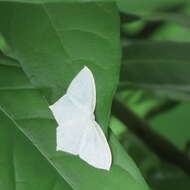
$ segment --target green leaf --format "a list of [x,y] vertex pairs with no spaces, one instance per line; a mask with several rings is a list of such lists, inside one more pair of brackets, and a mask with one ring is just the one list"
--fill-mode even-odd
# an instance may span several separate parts
[[[133,156],[133,159],[137,162],[139,167],[140,167],[152,189],[157,190],[157,189],[162,190],[167,190],[171,188],[174,190],[185,189],[189,189],[190,187],[190,183],[189,176],[188,176],[179,168],[169,163],[159,159],[154,153],[147,148],[145,144],[141,143],[143,142],[131,133],[129,132],[124,134],[121,140],[124,141],[125,148],[128,152],[129,154]],[[170,128],[175,130],[173,126],[167,126],[165,124],[163,128],[171,127]],[[160,127],[162,126],[158,126],[156,127]],[[162,119],[164,119],[163,116]],[[184,129],[183,127],[182,130]]]
[[178,106],[174,109],[168,112],[166,112],[157,116],[151,121],[152,125],[158,132],[166,137],[172,142],[179,148],[183,150],[184,150],[186,144],[190,139],[190,129],[188,125],[188,123],[190,123],[189,111],[190,107],[190,103],[188,102],[185,103]]
[[[114,4],[99,4],[95,3],[81,4],[51,4],[44,5],[18,4],[12,4],[2,3],[0,14],[6,14],[6,11],[12,9],[12,16],[8,16],[3,18],[4,26],[1,31],[12,50],[11,55],[18,58],[28,77],[36,87],[41,89],[41,94],[35,88],[26,88],[24,84],[20,83],[12,89],[13,79],[9,84],[0,94],[0,102],[1,108],[6,115],[14,124],[37,149],[39,154],[43,155],[46,160],[59,174],[63,178],[70,184],[73,189],[80,190],[98,189],[123,190],[127,188],[135,190],[147,190],[148,188],[138,169],[131,159],[122,148],[115,137],[112,134],[109,141],[113,156],[112,168],[109,172],[94,168],[90,166],[76,156],[54,150],[56,146],[55,131],[57,125],[50,112],[45,97],[51,103],[64,94],[65,90],[73,77],[85,64],[92,70],[95,75],[97,90],[97,104],[96,115],[99,122],[106,132],[109,120],[109,115],[112,99],[117,85],[120,63],[119,28],[119,24],[117,12]],[[5,78],[9,76],[10,68],[15,69],[15,67],[8,67]]]
[[139,42],[128,44],[125,50],[125,59],[123,64],[123,68],[121,74],[121,80],[123,84],[129,83],[133,86],[144,87],[142,88],[159,89],[165,89],[169,90],[189,92],[190,90],[190,77],[189,79],[190,71],[190,55],[189,53],[190,43],[165,42],[159,41],[161,42]]
[[4,2],[13,2],[22,3],[37,4],[52,3],[80,3],[95,2],[112,2],[115,0],[0,0],[1,3],[1,1]]
[[[9,190],[13,190],[17,189],[19,190],[26,189],[31,190],[36,189],[43,190],[45,189],[50,190],[54,189],[57,190],[61,189],[66,190],[71,190],[71,188],[52,166],[46,160],[39,152],[36,148],[15,126],[7,115],[3,113],[1,107],[0,116],[0,121],[1,125],[0,130],[0,155],[1,153],[0,161],[1,165],[0,170],[0,189]],[[23,103],[16,101],[19,96],[20,92],[25,91],[32,92],[33,94],[40,95],[37,92],[29,82],[21,69],[19,64],[16,61],[4,56],[0,56],[0,74],[1,72],[0,85],[1,95],[2,99],[7,92],[9,99],[10,95],[16,95],[13,101],[15,101],[12,106],[9,104],[11,110],[15,105],[19,109]],[[29,108],[33,105],[38,98],[34,96],[30,101],[32,101],[28,103]],[[28,113],[25,109],[25,117]],[[24,97],[24,93],[23,92],[23,99],[28,97]],[[0,105],[2,106],[2,100]],[[21,119],[23,117],[20,115]],[[16,113],[19,115],[19,112]],[[7,102],[5,101],[3,104]]]
[[[154,10],[161,7],[166,6],[166,7],[169,6],[173,5],[173,6],[184,3],[188,4],[189,3],[185,0],[181,0],[180,2],[177,0],[158,0],[160,1],[154,0],[151,1],[147,0],[132,0],[134,1],[126,0],[0,0],[0,2],[2,1],[7,2],[11,2],[26,3],[35,4],[54,3],[60,3],[62,2],[77,3],[83,2],[81,3],[92,2],[118,2],[119,7],[121,7],[121,9],[129,13],[145,14],[146,13]],[[140,4],[142,6],[139,6],[139,2]]]
[[[50,165],[59,175],[58,179],[64,179],[71,185],[73,189],[81,190],[90,189],[94,190],[107,188],[111,190],[118,189],[122,190],[128,187],[135,190],[146,190],[148,188],[136,166],[128,155],[127,155],[113,135],[111,135],[110,141],[113,157],[112,170],[109,172],[93,168],[83,161],[81,161],[78,157],[62,152],[56,152],[55,147],[56,147],[55,130],[57,125],[48,108],[48,105],[45,99],[36,89],[32,87],[30,83],[27,84],[27,79],[21,69],[21,68],[12,63],[12,60],[7,61],[8,64],[0,64],[0,72],[2,84],[9,80],[4,86],[0,86],[1,93],[0,94],[0,110],[6,115],[2,117],[2,123],[8,122],[19,130],[23,137],[19,137],[14,140],[19,141],[23,139],[30,144],[28,146],[30,154],[33,159],[33,150],[36,150],[36,155],[38,152],[36,159],[43,157],[44,165]],[[31,179],[25,176],[25,181],[29,184]],[[8,149],[7,152],[11,153],[13,149],[10,143],[9,151]],[[20,171],[26,171],[22,166],[22,161]],[[21,151],[19,156],[23,158],[23,152]],[[33,176],[33,172],[27,171]],[[10,75],[15,76],[8,79]],[[43,170],[47,171],[48,167]],[[6,76],[1,74],[6,73]],[[36,174],[38,178],[41,177]],[[8,176],[4,176],[5,179]]]
[[151,39],[154,40],[165,40],[169,41],[167,40],[178,42],[190,42],[190,35],[189,35],[190,33],[189,28],[185,27],[180,27],[182,26],[177,25],[174,23],[167,23],[166,25],[160,28],[152,35]]
[[[148,178],[149,182],[149,184],[157,190],[157,189],[162,190],[166,190],[170,189],[174,190],[185,189],[189,189],[190,187],[190,183],[189,176],[185,175],[182,171],[177,168],[173,168],[165,166],[165,167],[160,168],[162,167],[155,169],[157,170],[152,170],[149,174]],[[158,176],[162,176],[163,177],[158,177]]]
[[150,16],[145,16],[141,19],[148,21],[165,21],[175,23],[181,26],[189,28],[190,26],[189,22],[190,16],[189,14],[181,13],[169,13],[165,12],[167,13],[154,13]]
[[117,3],[120,10],[124,12],[141,16],[150,15],[150,17],[153,12],[158,12],[159,9],[178,6],[179,5],[189,6],[189,2],[185,0],[181,0],[180,2],[177,0],[151,0],[153,1],[147,0],[132,0],[134,1],[126,0],[118,0]]
[[[92,70],[96,80],[97,96],[96,116],[105,132],[108,125],[111,103],[117,84],[120,65],[120,55],[119,28],[119,18],[115,4],[111,3],[94,3],[76,4],[72,3],[68,4],[59,3],[39,5],[2,3],[0,14],[0,22],[5,23],[2,31],[9,45],[12,49],[12,56],[16,57],[21,63],[24,70],[35,85],[43,91],[48,100],[51,104],[66,92],[65,91],[72,78],[86,65]],[[9,9],[11,17],[2,17]],[[7,24],[11,22],[11,26]]]
[[0,110],[0,120],[1,124],[0,131],[0,155],[1,153],[0,161],[1,165],[0,170],[0,189],[7,190],[13,190],[17,189],[20,190],[24,189],[31,190],[35,189],[42,190],[46,189],[47,190],[53,190],[51,189],[60,190],[71,190],[71,188],[50,164],[44,158],[33,145],[14,125],[8,117]]
[[155,106],[160,103],[160,100],[156,98],[154,94],[152,92],[140,89],[131,89],[127,88],[126,90],[118,91],[117,95],[116,93],[117,100],[124,103],[125,104],[137,114],[142,117],[146,117],[145,116],[149,110]]

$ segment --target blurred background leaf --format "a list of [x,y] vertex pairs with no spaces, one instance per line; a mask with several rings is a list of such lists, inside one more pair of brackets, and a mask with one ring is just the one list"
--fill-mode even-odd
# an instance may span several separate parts
[[179,105],[174,109],[169,112],[163,113],[157,116],[151,120],[152,126],[162,134],[172,141],[176,146],[184,151],[185,151],[185,148],[190,139],[190,127],[189,129],[190,117],[189,118],[190,103],[188,102],[187,102],[180,105]]
[[132,85],[146,88],[157,89],[169,89],[169,90],[189,92],[189,87],[190,81],[189,77],[190,59],[189,52],[190,44],[188,43],[166,42],[162,41],[156,42],[150,41],[146,41],[142,42],[136,42],[130,43],[125,46],[123,57],[124,61],[121,72],[121,80],[122,86],[124,83],[128,83]]

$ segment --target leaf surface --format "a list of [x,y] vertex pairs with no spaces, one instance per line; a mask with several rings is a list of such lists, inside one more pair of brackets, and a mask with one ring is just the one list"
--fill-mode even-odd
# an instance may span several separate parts
[[188,43],[166,42],[162,41],[158,42],[151,41],[149,42],[138,42],[132,43],[127,46],[125,50],[125,55],[122,72],[121,73],[121,82],[124,84],[128,83],[134,86],[153,89],[160,89],[189,92],[190,88],[190,82],[189,78],[190,72],[190,55],[188,49],[190,48],[190,44]]
[[[112,134],[109,141],[113,156],[113,161],[112,168],[109,172],[93,168],[77,157],[63,152],[56,152],[55,147],[55,132],[57,125],[47,105],[52,103],[57,99],[64,94],[70,81],[81,68],[86,65],[91,69],[95,76],[97,91],[97,101],[96,118],[103,128],[105,132],[108,125],[111,102],[118,82],[120,63],[119,24],[117,12],[116,8],[114,4],[95,3],[75,4],[48,4],[44,6],[40,5],[2,3],[0,14],[8,8],[13,11],[11,16],[2,18],[4,25],[1,31],[10,48],[9,55],[18,59],[27,76],[27,78],[22,71],[19,76],[21,78],[25,76],[24,82],[28,78],[33,83],[25,84],[20,83],[14,85],[14,90],[12,90],[13,78],[7,87],[3,89],[0,98],[1,109],[14,124],[38,150],[39,154],[43,155],[45,159],[59,174],[63,178],[67,181],[73,189],[80,190],[90,190],[105,189],[113,190],[117,189],[122,190],[127,188],[135,190],[144,190],[148,189],[146,184],[135,164],[122,148],[115,137]],[[24,86],[32,86],[33,88],[22,87]],[[10,67],[7,72],[10,72]]]

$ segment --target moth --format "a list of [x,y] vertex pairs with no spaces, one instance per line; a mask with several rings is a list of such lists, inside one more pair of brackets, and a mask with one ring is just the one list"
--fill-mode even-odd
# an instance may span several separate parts
[[58,124],[56,131],[56,138],[57,144],[56,151],[63,151],[72,154],[77,155],[83,160],[92,166],[100,169],[109,170],[111,166],[112,158],[111,152],[108,143],[104,134],[99,124],[95,121],[95,117],[94,113],[96,104],[96,92],[95,81],[92,73],[89,68],[85,66],[74,78],[71,82],[67,90],[66,94],[56,101],[53,105],[49,106]]

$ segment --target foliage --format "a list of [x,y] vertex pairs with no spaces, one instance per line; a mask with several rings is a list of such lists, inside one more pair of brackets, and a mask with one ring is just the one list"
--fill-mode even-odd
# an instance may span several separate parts
[[[190,90],[189,19],[190,4],[186,1],[168,0],[149,1],[145,0],[114,0],[95,0],[91,1],[77,0],[70,1],[66,0],[5,0],[0,2],[0,149],[0,189],[7,190],[36,190],[73,190],[116,190],[141,190],[190,189],[190,183],[188,169],[183,171],[180,162],[169,162],[167,157],[159,157],[154,147],[150,148],[147,144],[142,142],[144,134],[135,136],[134,131],[116,115],[110,114],[112,102],[114,98],[130,109],[138,121],[150,124],[156,135],[163,137],[183,155],[186,162],[189,162],[189,148],[190,132],[189,128]],[[62,152],[57,152],[55,148],[55,130],[57,125],[47,106],[51,104],[64,94],[72,78],[82,69],[85,64],[93,71],[96,82],[97,94],[96,119],[100,124],[107,138],[111,148],[113,161],[110,172],[93,168],[75,156]],[[171,158],[175,156],[169,147],[168,151]],[[164,143],[159,141],[162,152],[162,143],[164,148]],[[152,135],[147,132],[147,136]]]

